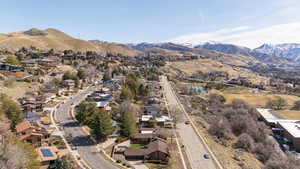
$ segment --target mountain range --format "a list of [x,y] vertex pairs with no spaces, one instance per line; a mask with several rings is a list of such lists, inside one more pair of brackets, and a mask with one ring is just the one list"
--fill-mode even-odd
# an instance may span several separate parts
[[260,60],[267,61],[265,62],[272,61],[282,61],[284,60],[294,62],[299,62],[300,60],[300,44],[294,43],[289,43],[274,45],[268,44],[264,44],[261,46],[252,50],[252,49],[245,47],[237,46],[237,45],[218,43],[207,43],[193,47],[195,48],[199,48],[211,50],[215,50],[221,52],[233,54],[242,55],[252,56]]
[[266,44],[254,49],[235,45],[213,42],[208,42],[200,45],[182,44],[177,44],[169,42],[163,43],[149,43],[127,44],[112,43],[96,40],[92,40],[88,41],[75,38],[60,31],[52,28],[41,30],[34,28],[29,30],[4,34],[0,34],[0,49],[3,49],[15,51],[23,47],[27,47],[34,46],[40,49],[45,50],[53,49],[56,50],[65,50],[70,49],[76,51],[95,51],[101,53],[113,53],[131,56],[136,56],[147,52],[170,56],[202,55],[210,57],[214,57],[220,59],[220,56],[225,54],[228,59],[232,58],[244,62],[254,62],[259,61],[265,63],[279,64],[286,63],[300,63],[300,44],[295,43],[274,45]]
[[286,43],[284,44],[273,45],[269,44],[265,44],[255,49],[254,50],[259,52],[271,55],[280,57],[285,58],[289,60],[299,62],[300,60],[300,44],[294,43]]

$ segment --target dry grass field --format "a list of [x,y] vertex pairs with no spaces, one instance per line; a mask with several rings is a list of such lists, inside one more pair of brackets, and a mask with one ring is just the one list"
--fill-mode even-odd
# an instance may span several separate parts
[[281,97],[287,101],[288,107],[289,108],[295,103],[293,102],[300,100],[300,97],[292,95],[277,94],[263,93],[253,93],[252,94],[251,89],[239,87],[235,88],[229,88],[222,91],[214,90],[209,91],[212,93],[216,93],[220,94],[224,96],[226,100],[226,103],[230,103],[235,99],[241,99],[254,106],[260,107],[261,106],[265,106],[268,100],[271,99],[276,99],[277,97]]
[[283,117],[283,118],[293,120],[300,120],[300,111],[294,110],[280,110],[282,111],[277,111],[277,113]]
[[17,99],[22,97],[26,95],[24,94],[27,92],[37,91],[40,85],[39,83],[35,83],[17,82],[12,82],[14,83],[10,86],[6,87],[1,85],[0,88],[0,93],[6,94],[7,95],[12,98],[16,100]]
[[300,100],[300,97],[292,95],[275,94],[263,93],[250,93],[251,89],[239,87],[234,87],[236,88],[229,88],[223,91],[213,90],[209,91],[212,93],[216,93],[220,94],[224,96],[226,100],[226,103],[230,103],[235,99],[241,99],[252,105],[257,107],[261,107],[265,106],[268,100],[271,99],[276,99],[276,97],[281,97],[286,100],[288,104],[284,110],[276,111],[282,118],[294,120],[300,120],[300,111],[293,110],[289,110],[293,107],[294,102]]
[[181,61],[168,63],[166,67],[170,68],[171,69],[176,69],[181,71],[188,75],[191,75],[195,73],[201,72],[205,73],[219,71],[223,71],[228,73],[230,77],[237,77],[239,76],[246,77],[252,82],[256,84],[258,84],[262,82],[265,83],[268,81],[268,78],[263,77],[247,69],[241,68],[234,68],[226,64],[224,64],[216,60],[210,59],[200,59],[196,60],[186,61]]

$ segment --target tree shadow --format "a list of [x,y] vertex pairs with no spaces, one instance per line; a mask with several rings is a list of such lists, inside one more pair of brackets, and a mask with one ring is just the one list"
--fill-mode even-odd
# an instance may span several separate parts
[[80,125],[79,122],[73,121],[71,122],[67,122],[63,124],[63,127],[78,127]]
[[74,146],[89,146],[96,145],[96,144],[91,138],[91,136],[76,136],[72,138],[72,141],[71,141]]

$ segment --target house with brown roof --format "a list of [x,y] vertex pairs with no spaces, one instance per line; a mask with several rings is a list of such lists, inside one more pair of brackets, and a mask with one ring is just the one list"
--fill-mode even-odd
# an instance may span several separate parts
[[45,104],[45,102],[42,96],[27,96],[25,97],[21,99],[20,98],[20,103],[22,108],[24,112],[31,112],[35,111],[37,112],[42,111]]
[[40,147],[36,149],[36,151],[38,154],[38,159],[41,163],[42,167],[40,168],[49,168],[50,164],[57,159],[60,158],[64,157],[69,153],[67,149],[62,149],[61,151],[59,148],[58,150],[56,146],[43,146],[45,147]]
[[25,135],[31,133],[33,129],[34,130],[36,128],[29,123],[31,122],[25,121],[22,122],[16,125],[16,133],[18,136],[23,135]]
[[49,143],[50,134],[52,134],[45,129],[37,126],[33,126],[30,122],[26,121],[24,121],[16,125],[16,135],[22,140],[30,143],[35,146],[40,146],[44,143]]
[[156,162],[163,163],[168,162],[168,159],[170,155],[168,146],[166,140],[158,138],[152,141],[148,144],[146,149],[131,149],[129,148],[125,150],[124,155],[127,160],[142,160],[150,162]]
[[157,139],[154,141],[150,142],[150,143],[147,147],[147,149],[145,154],[145,158],[147,161],[156,162],[164,162],[168,161],[168,157],[170,156],[169,149],[166,140],[161,139]]

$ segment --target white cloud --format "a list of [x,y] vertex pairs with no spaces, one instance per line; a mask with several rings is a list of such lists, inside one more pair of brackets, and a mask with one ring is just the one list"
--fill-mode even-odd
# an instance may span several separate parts
[[274,25],[268,27],[257,29],[252,29],[248,26],[244,26],[233,28],[228,29],[228,28],[215,31],[216,32],[200,33],[190,34],[177,37],[171,40],[171,42],[182,43],[188,43],[197,44],[209,41],[217,41],[225,43],[230,43],[242,46],[246,46],[252,48],[258,47],[264,43],[278,44],[279,43],[300,43],[300,22],[295,22],[291,23]]

